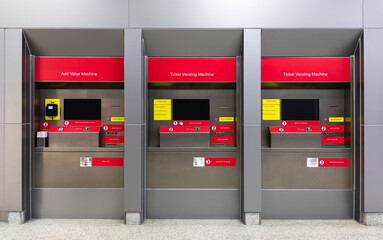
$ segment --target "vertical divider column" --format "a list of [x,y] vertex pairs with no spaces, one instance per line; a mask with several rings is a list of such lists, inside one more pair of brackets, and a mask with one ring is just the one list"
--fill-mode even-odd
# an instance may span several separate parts
[[261,203],[261,175],[262,171],[261,166],[261,29],[244,29],[243,66],[243,133],[243,214],[243,220],[246,225],[256,225],[260,224]]
[[140,224],[143,220],[143,181],[143,163],[144,153],[142,149],[144,148],[144,130],[145,126],[144,121],[144,116],[143,71],[142,31],[141,29],[125,29],[124,34],[124,79],[124,97],[125,133],[124,166],[124,201],[125,221],[127,225],[131,225]]
[[[5,183],[4,178],[4,89],[5,91],[4,86],[5,68],[4,64],[5,64],[4,60],[5,56],[5,31],[4,29],[0,29],[0,212],[1,212],[5,211],[4,201],[5,203],[4,194],[4,185]],[[3,219],[1,213],[0,215],[0,221],[6,221],[6,219]]]

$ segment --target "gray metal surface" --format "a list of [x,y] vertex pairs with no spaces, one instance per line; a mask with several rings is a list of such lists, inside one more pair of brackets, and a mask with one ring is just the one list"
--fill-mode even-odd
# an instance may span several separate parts
[[48,146],[51,147],[99,147],[100,145],[100,132],[64,132],[66,133],[60,132],[50,132],[49,135],[48,142],[49,140]]
[[365,29],[364,34],[364,76],[365,80],[364,85],[364,92],[366,93],[364,97],[365,104],[364,105],[364,123],[367,125],[383,125],[383,111],[377,110],[376,105],[382,101],[382,95],[381,90],[383,87],[383,81],[381,81],[381,77],[382,63],[381,59],[383,54],[383,29]]
[[5,70],[4,72],[5,66],[5,31],[4,29],[0,29],[0,124],[4,123],[4,98],[5,90],[4,86]]
[[144,112],[143,107],[143,90],[143,63],[144,59],[142,49],[142,33],[141,29],[126,29],[124,32],[125,49],[124,62],[125,91],[124,90],[125,102],[125,124],[139,124],[143,122],[143,116]]
[[383,212],[383,208],[382,201],[383,203],[382,178],[382,174],[383,164],[381,160],[382,153],[381,142],[381,137],[383,133],[383,126],[364,126],[365,134],[365,140],[364,144],[365,148],[364,175],[364,212]]
[[124,175],[124,210],[127,212],[141,212],[143,207],[142,201],[143,181],[142,168],[143,170],[143,143],[142,139],[144,130],[144,125],[140,124],[125,124],[125,135],[128,136],[126,140],[124,155],[125,160]]
[[60,0],[53,2],[48,2],[44,0],[37,0],[33,2],[27,2],[20,0],[15,0],[11,4],[4,1],[0,2],[0,27],[13,27],[34,28],[38,27],[49,28],[122,28],[127,26],[129,17],[128,10],[128,0],[116,0],[112,3],[107,0],[85,0],[81,1],[71,0]]
[[294,152],[286,153],[282,152],[278,153],[268,152],[262,152],[262,188],[265,189],[353,189],[353,165],[351,162],[350,167],[307,167],[307,158],[351,158],[351,153],[317,153],[314,148],[311,153],[304,153]]
[[147,213],[146,218],[151,219],[239,219],[240,215],[240,191],[227,189],[226,190],[208,189],[195,190],[185,189],[169,190],[171,189],[160,189],[156,190],[152,189],[146,189],[147,203],[146,205],[147,209]]
[[[147,155],[146,182],[146,187],[149,188],[239,188],[240,176],[240,160],[237,156],[237,152],[212,152],[194,151],[191,149],[184,151],[180,150],[177,152],[148,152]],[[219,166],[193,167],[193,157],[230,158],[236,158],[236,166]]]
[[160,147],[210,147],[210,132],[192,132],[188,133],[164,132],[160,133]]
[[363,23],[365,28],[382,28],[383,26],[383,17],[382,13],[383,5],[383,1],[379,0],[366,0],[364,1],[363,2]]
[[32,183],[34,188],[123,188],[123,166],[102,166],[80,167],[80,157],[105,158],[123,158],[123,152],[109,152],[106,150],[103,152],[93,152],[91,148],[83,148],[73,152],[65,151],[61,152],[43,151],[39,152],[35,150],[33,165],[33,179]]
[[273,148],[292,148],[296,147],[303,148],[319,148],[322,146],[321,141],[321,137],[322,133],[320,132],[316,132],[294,133],[274,132],[270,132],[270,147]]
[[261,127],[259,126],[249,126],[245,125],[243,129],[244,140],[243,141],[243,196],[244,200],[243,212],[261,212],[261,186],[262,180],[261,145],[261,137],[260,133]]
[[207,56],[224,57],[241,56],[242,34],[242,30],[237,29],[237,30],[230,29],[220,30],[213,29],[207,30],[178,30],[143,30],[143,36],[145,40],[145,45],[146,55],[150,57],[202,57]]
[[[262,56],[273,57],[289,56],[294,57],[308,57],[312,56],[319,57],[330,57],[349,56],[353,54],[361,32],[360,26],[359,29],[262,29]],[[342,8],[345,8],[346,5],[344,1]]]
[[[33,55],[40,56],[97,56],[122,57],[124,54],[124,42],[123,30],[91,29],[23,29],[26,35]],[[52,26],[52,28],[57,28],[57,26]],[[94,26],[100,28],[102,26]]]
[[91,218],[95,219],[99,218],[116,219],[124,219],[123,202],[123,188],[105,189],[78,189],[74,188],[70,189],[64,189],[50,188],[48,189],[33,189],[32,196],[33,205],[32,218]]
[[22,51],[23,47],[22,42],[22,29],[6,29],[5,32],[5,85],[4,87],[5,91],[4,95],[5,99],[4,103],[5,103],[4,109],[5,119],[4,123],[22,123]]
[[261,29],[245,29],[244,32],[243,65],[243,110],[243,114],[244,124],[254,124],[261,125]]
[[8,222],[8,212],[0,212],[0,222]]
[[352,0],[348,1],[340,0],[317,0],[307,1],[293,0],[289,1],[279,0],[264,1],[262,0],[249,0],[241,1],[241,4],[235,1],[223,1],[215,0],[206,2],[202,0],[192,0],[179,2],[175,0],[164,0],[160,1],[152,0],[131,0],[129,3],[129,27],[136,28],[238,28],[242,27],[249,28],[255,28],[259,27],[268,28],[342,28],[362,27],[362,0]]
[[5,157],[4,159],[5,154],[4,150],[5,144],[5,133],[5,125],[0,123],[0,211],[2,211],[6,210],[5,205],[5,185],[6,183],[5,178],[6,174],[5,173]]
[[353,194],[352,190],[347,191],[343,190],[262,190],[262,211],[261,215],[263,219],[353,219]]

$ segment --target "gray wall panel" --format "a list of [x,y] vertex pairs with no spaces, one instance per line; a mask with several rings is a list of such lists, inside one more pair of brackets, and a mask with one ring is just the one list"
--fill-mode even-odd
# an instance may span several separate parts
[[114,189],[83,189],[79,188],[69,189],[59,189],[51,188],[45,189],[40,188],[32,190],[33,203],[32,218],[72,218],[115,219],[124,219],[123,202],[123,189],[116,188]]
[[142,70],[142,61],[143,55],[141,46],[142,44],[142,33],[141,29],[125,29],[125,55],[124,59],[125,77],[125,124],[135,124],[143,122],[143,112],[142,108],[143,94],[142,85],[143,87]]
[[263,219],[353,219],[353,191],[341,191],[343,190],[335,191],[314,191],[306,190],[308,191],[294,190],[290,191],[282,190],[262,190],[262,213],[261,215]]
[[5,183],[4,190],[5,195],[4,208],[3,210],[10,211],[22,211],[22,124],[6,124],[4,134],[5,139],[4,140],[4,179]]
[[364,85],[365,96],[364,99],[365,102],[364,107],[364,121],[366,125],[379,125],[383,124],[383,111],[376,110],[377,105],[383,101],[383,96],[381,90],[383,87],[383,83],[381,73],[383,66],[382,55],[383,57],[383,29],[366,29],[364,32],[364,80],[365,78]]
[[0,211],[6,210],[5,209],[5,191],[4,193],[5,187],[5,172],[4,151],[4,124],[1,124],[0,122]]
[[146,190],[147,202],[147,218],[152,219],[239,219],[240,215],[240,209],[239,204],[240,194],[240,190],[208,190],[210,189],[202,190],[167,190],[162,190]]
[[383,185],[382,187],[383,177],[382,173],[383,171],[382,151],[382,147],[381,137],[383,134],[383,126],[365,126],[365,165],[364,163],[365,170],[364,175],[365,179],[364,186],[364,212],[383,212]]
[[142,136],[143,126],[139,124],[125,124],[125,145],[124,160],[125,158],[124,167],[124,186],[125,190],[124,195],[124,210],[127,212],[141,212],[142,208]]
[[71,28],[122,28],[128,26],[128,0],[83,0],[79,1],[75,0],[55,0],[57,1],[41,0],[30,1],[16,0],[10,1],[4,0],[0,0],[0,27],[21,27],[26,28],[30,27]]
[[244,204],[243,208],[245,212],[261,212],[261,183],[262,179],[261,176],[262,172],[261,163],[261,135],[260,137],[261,127],[259,126],[246,126],[245,124],[244,129],[243,154],[244,184],[243,188]]
[[261,124],[261,29],[244,29],[244,44],[243,55],[244,53],[243,62],[243,79],[243,96],[244,120],[244,124]]
[[364,0],[363,8],[364,26],[364,27],[369,28],[382,28],[383,26],[383,16],[382,12],[383,8],[383,1],[381,0]]
[[5,91],[4,95],[5,99],[5,107],[4,111],[5,115],[5,123],[22,123],[22,46],[22,29],[6,29],[5,32],[5,88],[4,86]]
[[5,74],[4,70],[5,46],[5,33],[4,29],[0,29],[0,124],[5,122],[4,121],[4,80]]
[[281,28],[285,27],[292,28],[306,28],[310,27],[319,28],[323,28],[342,27],[346,28],[355,27],[362,27],[362,0],[313,0],[309,1],[295,0],[285,1],[287,0],[244,0],[240,2],[233,0],[209,0],[211,1],[197,0],[180,1],[174,0],[131,0],[129,7],[129,27],[137,28],[233,28],[248,27]]

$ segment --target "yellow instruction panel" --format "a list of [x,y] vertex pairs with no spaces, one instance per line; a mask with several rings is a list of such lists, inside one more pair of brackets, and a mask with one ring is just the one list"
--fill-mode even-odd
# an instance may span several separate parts
[[262,102],[262,120],[280,120],[280,99],[263,99]]
[[329,117],[329,122],[344,122],[344,117]]
[[124,117],[111,117],[111,122],[124,122]]
[[154,99],[153,110],[154,120],[171,120],[171,99]]
[[219,122],[234,122],[234,117],[219,117]]

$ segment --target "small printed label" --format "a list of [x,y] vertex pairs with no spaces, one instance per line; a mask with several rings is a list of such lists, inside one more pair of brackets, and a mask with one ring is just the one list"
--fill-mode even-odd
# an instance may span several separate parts
[[205,167],[205,158],[203,157],[193,157],[193,167]]
[[37,138],[47,138],[48,136],[48,131],[41,131],[37,132]]
[[171,99],[154,99],[153,104],[153,114],[154,120],[171,120]]
[[219,117],[219,122],[234,122],[234,117]]
[[80,167],[92,167],[92,157],[80,157]]
[[319,167],[319,159],[317,158],[307,158],[307,167],[313,168],[314,167]]
[[262,102],[262,120],[280,120],[280,99],[263,99]]
[[124,122],[124,117],[111,117],[111,122]]
[[344,117],[329,117],[329,122],[344,122]]

